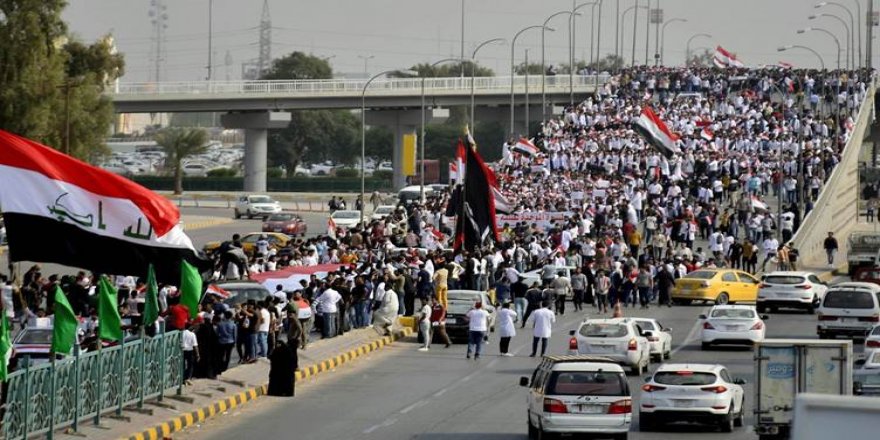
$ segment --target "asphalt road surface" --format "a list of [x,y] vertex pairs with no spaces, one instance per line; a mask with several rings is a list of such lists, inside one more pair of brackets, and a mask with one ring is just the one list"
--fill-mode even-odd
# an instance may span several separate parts
[[[261,438],[354,439],[434,439],[441,440],[491,439],[526,439],[526,389],[518,386],[519,377],[529,376],[539,361],[529,357],[531,334],[529,328],[521,330],[511,344],[515,357],[498,357],[498,338],[493,334],[482,359],[475,361],[465,359],[466,346],[458,344],[448,349],[436,345],[430,352],[417,352],[417,344],[399,343],[367,359],[299,387],[295,398],[263,398],[223,417],[179,434],[176,438],[199,439],[238,439],[254,436]],[[719,363],[728,367],[732,375],[746,380],[746,426],[726,435],[712,427],[682,424],[669,427],[659,432],[639,432],[636,413],[630,439],[754,439],[752,407],[754,378],[752,352],[748,347],[716,348],[710,351],[700,350],[698,317],[708,306],[697,305],[643,310],[624,309],[626,316],[648,316],[657,318],[673,330],[673,354],[671,362]],[[815,338],[815,316],[806,313],[773,313],[767,323],[767,338]],[[567,348],[568,332],[586,317],[598,317],[593,308],[583,313],[559,316],[547,354],[564,354]],[[644,378],[630,375],[629,379],[636,409]]]

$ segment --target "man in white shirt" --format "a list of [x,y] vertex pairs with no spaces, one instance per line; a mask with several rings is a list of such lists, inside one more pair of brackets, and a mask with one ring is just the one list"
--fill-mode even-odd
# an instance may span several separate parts
[[317,309],[321,312],[323,321],[322,332],[322,338],[334,337],[337,333],[337,318],[338,308],[337,304],[341,299],[341,295],[327,284],[324,292],[316,298]]
[[469,360],[473,352],[474,358],[476,361],[480,356],[484,339],[488,330],[488,323],[489,313],[482,308],[482,302],[477,302],[474,307],[466,314],[469,321],[469,333],[467,354],[466,356]]
[[257,357],[268,357],[268,334],[270,329],[271,319],[271,315],[268,309],[268,300],[265,302],[260,304],[259,315],[259,319],[257,327]]
[[189,328],[185,328],[181,335],[181,343],[184,359],[184,380],[187,385],[191,385],[190,379],[192,378],[195,365],[199,361],[198,342],[195,333]]
[[541,356],[545,355],[548,340],[551,336],[552,332],[552,325],[556,320],[553,312],[549,310],[549,301],[543,301],[540,308],[531,314],[528,321],[532,323],[534,330],[533,335],[532,352],[530,357],[535,357],[537,352],[537,346],[540,339],[541,344]]
[[773,237],[769,237],[763,241],[762,245],[762,249],[765,253],[765,257],[762,263],[762,272],[766,271],[766,263],[776,256],[779,247],[779,243],[777,239]]
[[419,313],[419,328],[424,342],[421,348],[417,349],[420,351],[429,351],[432,335],[431,317],[432,309],[428,303],[427,298],[420,298],[421,306]]

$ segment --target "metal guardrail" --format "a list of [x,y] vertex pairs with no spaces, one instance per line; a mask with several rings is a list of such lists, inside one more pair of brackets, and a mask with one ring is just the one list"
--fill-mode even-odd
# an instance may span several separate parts
[[[124,95],[128,96],[178,94],[210,94],[241,95],[264,94],[307,95],[360,95],[367,80],[350,80],[330,79],[328,80],[263,80],[155,82],[120,83],[109,94],[113,96]],[[388,78],[372,81],[367,94],[373,94],[380,92],[395,94],[419,94],[422,86],[422,78]],[[497,77],[475,77],[473,86],[476,93],[509,91],[513,80],[513,88],[520,89],[525,88],[527,76],[501,76]],[[447,78],[425,78],[424,82],[426,94],[435,94],[439,92],[471,92],[471,77],[449,77]],[[576,75],[572,84],[576,87],[590,87],[603,84],[610,78],[606,73],[599,75]],[[566,75],[545,76],[545,85],[557,93],[561,87],[567,90],[570,78]],[[528,83],[531,93],[541,92],[542,76],[528,76]]]
[[102,415],[111,412],[121,413],[125,406],[136,404],[141,407],[145,399],[157,397],[162,398],[168,388],[183,386],[183,357],[180,331],[171,331],[152,338],[147,338],[33,367],[27,366],[9,375],[6,384],[2,431],[3,439],[25,439],[33,435],[45,434],[51,439],[54,430],[70,427],[75,431],[83,420],[91,419],[98,425]]

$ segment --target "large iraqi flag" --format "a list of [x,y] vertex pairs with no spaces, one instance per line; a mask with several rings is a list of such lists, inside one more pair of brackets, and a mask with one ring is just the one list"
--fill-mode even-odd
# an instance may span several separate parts
[[653,146],[669,160],[676,154],[680,153],[677,143],[679,136],[672,132],[662,120],[652,111],[650,107],[646,106],[642,109],[640,117],[632,124],[632,128],[635,130]]
[[97,273],[145,276],[150,262],[155,266],[157,278],[165,282],[177,284],[182,258],[204,270],[206,261],[200,258],[179,224],[179,211],[169,200],[125,178],[80,161],[33,141],[0,130],[0,204],[8,234],[10,261],[50,262],[86,269]]

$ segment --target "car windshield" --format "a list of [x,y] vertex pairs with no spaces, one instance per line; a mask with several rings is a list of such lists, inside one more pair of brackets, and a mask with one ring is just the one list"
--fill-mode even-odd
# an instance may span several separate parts
[[855,374],[854,377],[854,381],[859,382],[863,385],[874,386],[880,386],[880,371],[875,373]]
[[294,214],[287,214],[283,213],[281,214],[275,214],[271,215],[268,219],[268,221],[283,222],[289,221],[293,220],[297,218]]
[[804,278],[802,276],[786,275],[771,275],[764,278],[764,282],[770,284],[775,284],[792,285],[799,284],[804,282]]
[[596,337],[607,338],[622,337],[628,335],[627,326],[620,324],[592,323],[589,323],[582,326],[579,331],[582,336],[589,337]]
[[691,279],[697,279],[708,280],[713,278],[717,273],[713,271],[709,271],[699,270],[687,274],[682,278]]
[[337,211],[331,216],[335,219],[354,219],[359,218],[360,214],[358,211]]
[[717,309],[712,311],[710,316],[713,318],[721,318],[744,319],[750,319],[755,317],[755,311],[750,309]]
[[880,336],[880,326],[877,326],[876,328],[875,326],[871,333],[871,335],[878,336]]
[[457,292],[449,292],[447,298],[449,301],[470,302],[474,303],[481,300],[481,296],[477,293]]
[[226,300],[224,302],[231,305],[242,304],[250,300],[262,301],[271,294],[267,290],[258,288],[235,288],[225,287],[221,285],[220,287],[230,292],[230,297]]
[[393,207],[379,207],[373,212],[376,214],[385,214],[389,213],[393,211]]
[[716,376],[714,373],[686,371],[662,371],[655,374],[653,380],[659,384],[685,386],[700,386],[713,384],[716,380]]
[[874,307],[874,301],[870,292],[866,291],[844,290],[835,290],[827,293],[825,297],[823,305],[828,308],[870,309]]
[[626,381],[621,373],[594,371],[557,371],[552,373],[547,383],[545,394],[550,395],[571,395],[622,396],[626,395]]
[[22,344],[51,344],[52,336],[52,329],[42,329],[40,330],[28,330],[23,333],[21,337],[17,343]]
[[636,323],[643,331],[652,331],[656,329],[655,324],[651,321],[641,320],[637,320]]
[[273,201],[270,197],[266,196],[253,196],[249,198],[250,203],[273,203]]

